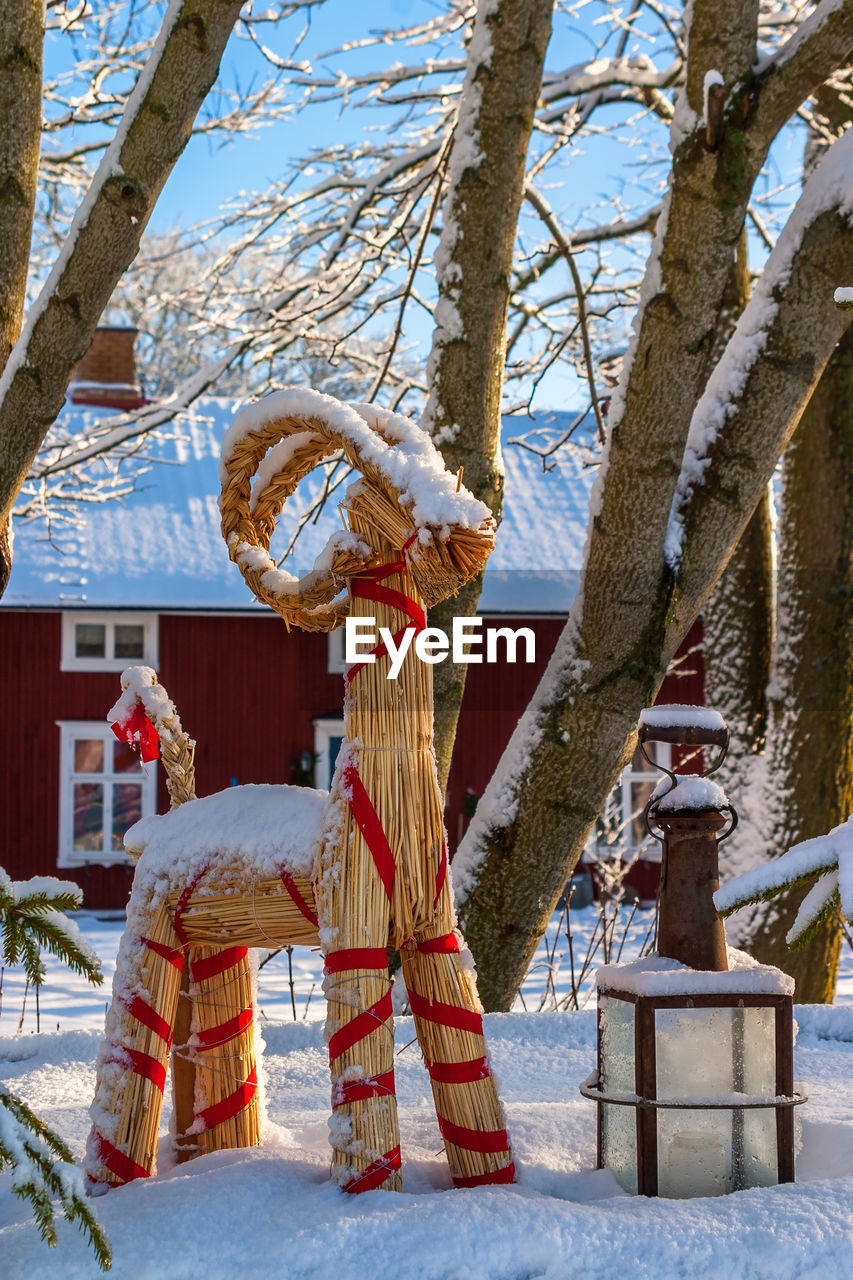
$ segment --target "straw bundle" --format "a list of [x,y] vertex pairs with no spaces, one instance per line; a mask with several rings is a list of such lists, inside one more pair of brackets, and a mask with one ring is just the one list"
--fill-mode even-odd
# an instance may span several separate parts
[[171,1057],[174,1145],[177,1163],[182,1163],[198,1155],[198,1145],[194,1132],[195,1110],[196,1070],[195,1057],[191,1041],[193,1029],[193,1010],[190,986],[190,969],[191,957],[195,958],[202,954],[201,948],[190,948],[187,953],[181,976],[181,982],[174,1026]]
[[[137,1165],[149,1172],[154,1171],[162,1102],[162,1088],[135,1069],[132,1058],[121,1076],[116,1096],[108,1100],[100,1089],[98,1100],[102,1106],[111,1102],[109,1108],[120,1117],[114,1145]],[[146,946],[142,974],[146,1003],[171,1028],[174,1024],[180,984],[180,973],[176,966],[150,948]],[[164,1078],[169,1056],[169,1041],[141,1021],[128,1009],[121,1021],[121,1039],[131,1040],[134,1054],[141,1054],[161,1064]],[[163,906],[153,914],[146,940],[172,950],[181,947],[170,914]],[[104,1180],[112,1182],[124,1181],[105,1169]],[[122,1062],[123,1052],[117,1048],[115,1060]]]
[[[339,843],[323,851],[317,898],[321,922],[334,938],[331,961],[337,951],[398,946],[435,921],[436,881],[443,844],[443,830],[432,749],[432,668],[413,657],[404,662],[396,683],[386,680],[387,662],[381,659],[356,671],[348,683],[344,714],[345,740],[349,749],[334,782],[332,802],[346,800]],[[326,980],[328,1038],[337,1115],[334,1161],[339,1179],[352,1190],[376,1161],[400,1148],[392,1078],[380,1095],[347,1102],[344,1084],[387,1077],[393,1067],[393,1024],[387,1002],[389,983],[387,967],[371,970],[354,968],[331,973]],[[394,874],[390,894],[365,833],[353,792],[354,785],[363,788],[393,857]],[[385,599],[372,599],[369,575],[349,603],[353,616],[373,616],[393,633],[412,620]],[[351,528],[382,549],[376,564],[399,562],[400,555],[369,519],[370,492],[349,508]],[[385,999],[388,1016],[373,1013],[375,1027],[339,1056],[334,1053],[335,1042],[350,1022]],[[424,608],[410,573],[402,569],[381,578],[382,588],[405,596],[415,611]],[[396,1190],[400,1181],[394,1172],[381,1185]],[[357,785],[348,770],[357,772]]]
[[191,1045],[195,1067],[195,1124],[199,1151],[203,1152],[257,1145],[260,1140],[257,1076],[254,1048],[254,999],[252,971],[245,949],[238,947],[232,962],[222,969],[222,962],[231,954],[216,948],[193,948],[195,958],[190,970],[190,991],[193,1013]]
[[[360,669],[348,685],[344,713],[345,740],[353,746],[354,762],[395,858],[396,867],[391,906],[390,946],[400,947],[407,939],[435,922],[436,882],[444,840],[442,808],[436,780],[432,740],[432,666],[419,660],[411,649],[395,681],[387,679],[388,658],[382,657]],[[367,596],[354,596],[350,605],[352,617],[375,616],[377,628],[386,627],[393,633],[412,621],[394,605],[370,598],[370,584],[362,584]],[[379,561],[400,559],[367,522],[365,498],[349,511],[351,525],[384,549]],[[412,575],[407,569],[383,579],[381,585],[408,598],[414,606],[424,608]],[[346,904],[347,913],[364,911],[363,899],[355,897]],[[372,855],[358,832],[364,862],[372,865]],[[347,823],[353,826],[353,813],[348,809]],[[367,910],[372,918],[373,904]]]
[[[383,533],[391,547],[402,547],[416,527],[408,508],[382,471],[362,455],[352,441],[330,427],[322,417],[292,415],[275,420],[246,434],[223,461],[225,476],[221,497],[222,531],[232,556],[256,597],[271,606],[287,622],[308,630],[329,630],[339,626],[347,612],[347,601],[336,601],[347,579],[362,570],[366,561],[350,549],[333,549],[326,572],[315,570],[287,590],[270,583],[267,573],[273,566],[269,558],[239,555],[239,547],[255,548],[266,554],[281,508],[302,479],[321,459],[340,452],[364,477],[373,527]],[[429,606],[455,592],[482,569],[494,545],[494,521],[488,517],[476,530],[457,525],[434,531],[418,546],[412,569],[420,592]],[[252,480],[265,453],[287,439],[295,442],[280,470],[252,493]],[[399,443],[377,420],[372,429],[390,445]]]
[[221,1103],[248,1081],[257,1080],[253,1016],[254,1012],[253,975],[247,951],[242,947],[225,951],[220,947],[193,946],[188,948],[179,1004],[172,1057],[175,1145],[179,1164],[208,1151],[255,1145],[260,1141],[258,1098],[250,1088],[251,1096],[224,1120],[207,1121],[203,1115],[210,1107]]
[[[421,938],[401,951],[403,972],[413,1012],[418,1040],[431,1077],[431,1086],[453,1180],[463,1185],[473,1179],[479,1181],[505,1170],[511,1174],[511,1156],[503,1111],[489,1066],[481,1020],[477,1015],[481,1010],[472,971],[464,966],[457,951],[431,953],[419,949],[426,941]],[[443,914],[451,908],[446,885],[441,896],[447,898]],[[452,1010],[465,1011],[457,1017]]]
[[[247,883],[245,867],[217,869],[216,877],[205,877],[203,894],[194,893],[182,912],[181,923],[190,944],[209,946],[277,947],[298,944],[319,947],[318,931],[299,910],[279,879]],[[307,877],[293,876],[294,886],[309,907],[313,909],[313,885]],[[167,900],[171,912],[176,909],[181,892],[174,891]]]
[[169,739],[160,734],[160,755],[167,777],[167,787],[172,809],[195,798],[195,769],[194,762],[195,742],[182,732]]
[[[390,980],[387,965],[384,970],[350,969],[328,975],[323,982],[327,1003],[326,1037],[330,1044],[333,1114],[330,1129],[333,1152],[333,1177],[347,1190],[360,1190],[359,1184],[380,1161],[388,1160],[389,1173],[373,1184],[388,1190],[400,1190],[398,1116],[393,1081],[394,1051],[393,1019],[389,1012],[387,1017],[373,1016],[373,1029],[351,1048],[333,1057],[334,1036],[366,1010],[371,1010],[390,994]],[[376,939],[367,927],[359,927],[355,935],[345,931],[340,937],[346,946],[373,946]],[[347,1091],[362,1081],[379,1082],[378,1095],[347,1101]],[[387,920],[373,923],[387,932]]]

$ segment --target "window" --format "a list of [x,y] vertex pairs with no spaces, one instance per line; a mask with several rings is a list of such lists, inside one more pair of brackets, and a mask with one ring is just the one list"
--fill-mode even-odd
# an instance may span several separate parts
[[62,638],[61,671],[121,671],[128,665],[141,664],[156,667],[158,662],[157,643],[158,636],[157,615],[149,613],[110,613],[67,611],[62,615]]
[[336,629],[327,633],[327,672],[332,673],[344,673],[347,668],[345,657],[345,628],[341,626]]
[[329,790],[338,754],[344,735],[344,726],[342,718],[336,717],[314,719],[314,745],[315,759],[314,782],[318,788]]
[[[635,750],[631,763],[623,772],[621,784],[623,820],[627,846],[631,851],[650,842],[644,819],[644,809],[655,788],[666,776],[661,770],[653,768],[645,758],[638,746]],[[668,743],[650,742],[645,745],[648,756],[662,766],[670,768],[671,748]]]
[[[659,846],[647,833],[644,818],[644,808],[655,788],[666,776],[661,770],[652,768],[637,745],[631,762],[625,769],[620,780],[608,800],[604,812],[597,822],[592,842],[592,851],[599,856],[620,853],[623,859],[632,859],[635,855],[652,860],[659,860]],[[671,748],[667,743],[650,742],[645,745],[648,755],[660,765],[670,768]]]
[[68,867],[96,863],[104,865],[128,862],[123,845],[123,837],[128,828],[141,818],[156,812],[156,765],[141,766],[136,752],[116,739],[108,725],[97,722],[60,722],[60,821],[58,867]]

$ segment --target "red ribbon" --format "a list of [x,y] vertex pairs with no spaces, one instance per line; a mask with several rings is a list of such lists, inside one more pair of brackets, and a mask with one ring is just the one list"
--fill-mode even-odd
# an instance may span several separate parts
[[426,954],[459,954],[459,943],[455,933],[451,932],[440,937],[416,942],[417,951]]
[[427,1062],[427,1068],[431,1078],[435,1083],[450,1084],[469,1083],[488,1078],[491,1074],[489,1063],[486,1056],[462,1062]]
[[[426,628],[426,618],[423,608],[415,601],[401,592],[379,585],[382,580],[406,569],[405,560],[399,559],[365,572],[351,582],[351,593],[354,597],[387,604],[397,609],[412,620],[416,634]],[[385,643],[380,643],[367,654],[365,659],[349,668],[346,675],[346,685],[350,683],[371,657],[375,659],[388,655],[388,649]],[[405,625],[393,635],[392,641],[395,647],[399,647],[402,638],[408,630],[412,629],[410,625]],[[415,532],[404,545],[404,552],[416,537]]]
[[[438,870],[436,876],[436,891],[433,905],[434,907],[437,903],[447,875],[447,851],[446,842],[443,841],[440,861]],[[458,952],[458,945],[456,949]]]
[[251,1004],[247,1009],[215,1027],[194,1033],[192,1044],[197,1050],[204,1051],[221,1046],[235,1039],[246,1031],[252,1026],[253,1016],[253,1009]]
[[293,902],[301,913],[315,928],[319,927],[317,914],[311,908],[302,896],[293,878],[286,868],[282,867],[280,871],[280,877],[285,888]]
[[180,896],[177,905],[174,918],[174,928],[184,948],[190,944],[182,924],[182,916],[193,893],[198,884],[209,868],[206,863],[196,874],[192,881],[185,887]]
[[383,948],[350,948],[331,952],[326,955],[324,962],[324,970],[326,974],[332,974],[350,970],[374,970],[378,969],[387,971],[388,967],[387,951]]
[[107,1057],[106,1061],[116,1063],[121,1066],[129,1069],[135,1074],[151,1082],[162,1094],[165,1088],[166,1068],[160,1060],[137,1050],[124,1047],[114,1046],[114,1056]]
[[334,1081],[332,1092],[332,1103],[333,1109],[356,1101],[374,1097],[383,1097],[395,1094],[395,1085],[394,1072],[393,1068],[388,1071],[377,1076],[362,1080],[344,1081]]
[[133,995],[130,999],[126,1001],[127,1007],[132,1016],[144,1026],[162,1039],[167,1047],[171,1045],[172,1039],[172,1029],[169,1023],[149,1005],[137,995]]
[[[411,619],[418,633],[426,628],[426,617],[423,609],[417,602],[400,591],[381,585],[376,576],[366,576],[354,579],[351,584],[352,597],[385,604],[396,609]],[[383,567],[391,573],[396,571],[399,566],[393,565]],[[389,576],[389,573],[382,573],[382,577]]]
[[376,1189],[394,1172],[401,1168],[401,1155],[399,1145],[373,1162],[362,1172],[356,1175],[343,1185],[342,1190],[347,1193],[354,1194]]
[[184,958],[182,951],[168,946],[166,944],[143,937],[140,941],[147,948],[163,959],[167,961],[179,970],[183,970]]
[[98,1157],[103,1165],[124,1183],[140,1178],[150,1177],[150,1172],[133,1161],[130,1157],[120,1150],[100,1134],[96,1132],[97,1150]]
[[134,748],[134,738],[138,735],[138,747],[142,763],[158,759],[159,749],[159,736],[157,730],[150,722],[140,701],[137,701],[126,721],[113,723],[111,727],[118,740]]
[[214,1104],[199,1112],[196,1118],[203,1122],[205,1130],[209,1130],[233,1118],[249,1106],[257,1090],[257,1071],[254,1067],[246,1080],[231,1094],[220,1102]]
[[392,1002],[390,989],[373,1005],[358,1014],[342,1027],[335,1031],[331,1037],[328,1046],[331,1063],[345,1052],[381,1026],[392,1016]]
[[215,952],[209,956],[200,957],[192,961],[190,972],[191,980],[195,983],[211,979],[221,974],[240,963],[247,956],[247,948],[238,946],[224,949]]
[[444,1139],[461,1148],[481,1153],[496,1154],[510,1150],[506,1130],[480,1131],[460,1126],[448,1120],[437,1112],[438,1125]]
[[344,788],[351,811],[372,856],[389,901],[391,899],[396,868],[395,860],[386,836],[374,807],[354,764],[349,763],[343,771]]
[[461,1177],[453,1176],[452,1180],[455,1187],[462,1188],[489,1185],[512,1184],[515,1180],[515,1167],[513,1162],[498,1170],[468,1177]]
[[482,1016],[475,1011],[437,1001],[432,1001],[413,991],[409,991],[409,1003],[413,1014],[428,1021],[479,1035],[483,1035]]

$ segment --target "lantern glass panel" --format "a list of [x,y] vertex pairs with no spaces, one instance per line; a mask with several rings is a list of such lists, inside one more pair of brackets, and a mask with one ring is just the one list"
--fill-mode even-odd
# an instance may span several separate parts
[[[601,1087],[604,1093],[633,1095],[635,1091],[635,1059],[634,1004],[601,994],[599,998],[600,1022]],[[602,1103],[601,1112],[601,1151],[603,1164],[608,1167],[622,1187],[630,1193],[637,1194],[637,1140],[635,1107]]]
[[[657,1009],[656,1013],[656,1066],[658,1098],[721,1101],[738,1094],[770,1099],[776,1095],[775,1012],[768,1007]],[[674,1198],[721,1194],[748,1186],[773,1185],[777,1180],[776,1117],[773,1108],[750,1110],[658,1109],[658,1194]]]

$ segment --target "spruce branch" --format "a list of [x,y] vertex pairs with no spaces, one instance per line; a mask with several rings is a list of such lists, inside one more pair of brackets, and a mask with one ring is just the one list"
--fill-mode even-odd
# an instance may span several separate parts
[[76,926],[62,912],[79,908],[81,897],[80,888],[71,882],[53,880],[45,884],[44,880],[29,882],[14,883],[0,867],[0,937],[2,941],[2,955],[5,963],[22,965],[29,981],[36,987],[44,981],[44,968],[39,954],[42,948],[63,961],[75,972],[85,977],[96,986],[104,981],[99,960],[88,947]]
[[101,1269],[107,1271],[111,1266],[112,1256],[110,1244],[101,1226],[93,1215],[85,1198],[81,1173],[74,1165],[71,1153],[61,1138],[22,1101],[0,1084],[0,1168],[7,1166],[12,1170],[12,1192],[31,1204],[40,1236],[51,1247],[57,1246],[54,1201],[58,1199],[64,1217],[78,1226],[91,1246]]

